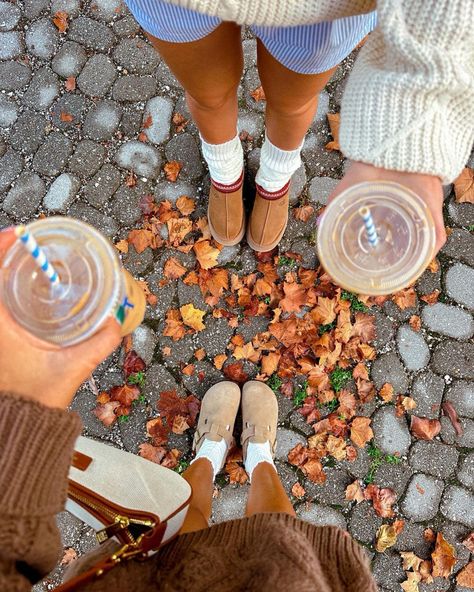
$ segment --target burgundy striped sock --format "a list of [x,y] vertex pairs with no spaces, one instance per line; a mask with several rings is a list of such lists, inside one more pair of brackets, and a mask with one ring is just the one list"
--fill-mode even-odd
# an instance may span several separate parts
[[277,200],[282,197],[287,193],[289,189],[290,181],[288,181],[282,188],[276,191],[272,192],[266,190],[258,184],[256,184],[257,191],[260,196],[265,199],[270,201]]
[[224,193],[232,193],[238,191],[241,187],[243,183],[244,176],[244,172],[243,170],[238,179],[234,182],[230,184],[225,184],[219,183],[215,181],[211,178],[211,183],[219,192]]

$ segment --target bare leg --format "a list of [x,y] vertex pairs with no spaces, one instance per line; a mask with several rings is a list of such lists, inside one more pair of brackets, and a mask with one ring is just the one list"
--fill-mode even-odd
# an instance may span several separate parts
[[182,475],[192,487],[192,497],[190,506],[186,517],[180,532],[182,534],[208,528],[209,526],[208,522],[211,515],[211,511],[213,488],[213,472],[211,464],[207,459],[201,458],[192,464]]
[[328,82],[335,70],[334,68],[323,73],[313,75],[299,74],[288,69],[282,65],[267,51],[262,42],[257,40],[257,61],[260,79],[266,96],[266,123],[267,135],[272,143],[283,150],[294,150],[300,146],[316,112],[318,101],[318,96]]
[[251,485],[246,508],[246,516],[250,516],[257,513],[274,512],[286,513],[295,516],[295,511],[285,491],[277,473],[273,466],[265,462],[257,465],[253,471]]
[[162,41],[150,35],[148,37],[185,90],[189,109],[202,136],[208,143],[219,144],[231,140],[236,134],[238,108],[237,101],[237,90],[243,70],[243,57],[240,27],[233,23],[224,22],[211,33],[202,39],[194,42],[180,43],[173,43]]

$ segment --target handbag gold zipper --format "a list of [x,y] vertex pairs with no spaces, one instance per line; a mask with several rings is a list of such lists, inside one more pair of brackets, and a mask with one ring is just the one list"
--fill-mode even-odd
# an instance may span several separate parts
[[96,537],[99,543],[101,543],[121,532],[125,534],[130,543],[135,543],[135,539],[127,529],[130,524],[152,527],[154,523],[152,520],[131,518],[119,514],[110,509],[106,506],[95,501],[92,501],[87,497],[77,493],[70,488],[68,494],[71,499],[75,501],[82,502],[85,506],[93,509],[97,512],[115,521],[103,529],[96,532]]

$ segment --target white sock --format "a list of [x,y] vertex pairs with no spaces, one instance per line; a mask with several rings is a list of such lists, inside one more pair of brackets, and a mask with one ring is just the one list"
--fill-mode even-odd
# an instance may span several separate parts
[[228,185],[235,183],[241,175],[243,170],[243,150],[238,133],[232,140],[221,144],[210,144],[204,141],[201,136],[202,148],[202,153],[208,165],[210,175],[212,180],[218,183]]
[[294,173],[301,165],[301,158],[300,154],[304,142],[297,149],[288,151],[280,149],[272,144],[266,135],[265,140],[262,146],[260,158],[260,166],[255,179],[256,183],[268,192],[276,192],[286,185]]
[[263,462],[267,462],[275,468],[270,447],[270,442],[267,441],[263,443],[255,443],[249,442],[248,444],[245,464],[245,468],[251,482],[253,471],[257,465]]
[[213,480],[215,479],[216,475],[220,470],[228,450],[226,441],[222,438],[221,441],[217,442],[205,438],[203,443],[196,455],[196,456],[190,464],[201,458],[206,458],[211,462],[213,469]]

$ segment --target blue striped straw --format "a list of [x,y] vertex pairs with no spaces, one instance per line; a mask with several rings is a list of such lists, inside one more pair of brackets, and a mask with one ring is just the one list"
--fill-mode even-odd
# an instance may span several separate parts
[[378,236],[372,216],[369,207],[360,207],[359,213],[364,221],[367,238],[369,243],[372,247],[376,247],[378,243]]
[[59,277],[56,271],[47,258],[42,248],[38,244],[33,236],[23,224],[15,228],[15,233],[25,247],[33,257],[36,263],[49,279],[52,285],[56,285],[59,284]]

